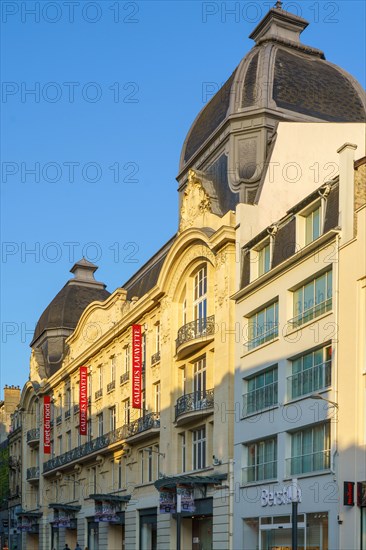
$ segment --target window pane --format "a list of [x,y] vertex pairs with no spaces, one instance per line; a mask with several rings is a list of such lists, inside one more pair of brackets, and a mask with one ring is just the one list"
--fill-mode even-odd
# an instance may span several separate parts
[[326,276],[325,274],[315,280],[315,294],[316,304],[318,304],[325,301],[326,299]]
[[313,212],[313,222],[312,226],[313,236],[313,240],[314,240],[319,237],[320,233],[320,208],[319,208]]

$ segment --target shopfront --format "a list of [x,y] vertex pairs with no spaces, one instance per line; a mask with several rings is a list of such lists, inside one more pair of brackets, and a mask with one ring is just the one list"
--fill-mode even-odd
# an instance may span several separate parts
[[[110,548],[117,550],[123,550],[125,543],[125,508],[132,495],[100,494],[94,494],[89,497],[95,501],[95,512],[93,517],[88,518],[88,546],[89,550],[106,550]],[[107,543],[107,549],[99,543],[102,538]]]
[[154,508],[148,508],[139,510],[139,519],[140,529],[139,536],[140,544],[139,548],[142,550],[157,550],[157,510],[154,506]]

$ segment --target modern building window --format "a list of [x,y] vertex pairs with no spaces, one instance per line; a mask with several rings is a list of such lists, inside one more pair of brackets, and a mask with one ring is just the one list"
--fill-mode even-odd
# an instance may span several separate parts
[[243,468],[242,482],[245,483],[261,481],[271,479],[275,479],[277,476],[277,438],[272,438],[245,445],[247,453],[247,467]]
[[194,278],[194,320],[199,322],[198,330],[202,330],[206,327],[207,309],[207,267],[205,264],[196,274]]
[[321,206],[319,205],[305,216],[305,246],[319,237],[321,233]]
[[271,264],[271,245],[269,241],[262,246],[262,247],[257,250],[258,256],[258,276],[260,276],[264,274],[270,270]]
[[251,350],[278,337],[278,301],[276,301],[257,312],[248,318],[248,340],[246,343],[247,350]]
[[332,309],[332,271],[328,271],[315,278],[314,279],[295,290],[293,294],[293,311],[294,317],[290,322],[295,328]]
[[102,436],[103,434],[103,412],[97,415],[98,433],[98,437]]
[[294,475],[325,470],[330,468],[330,423],[323,423],[295,432],[291,434],[291,457],[288,461],[288,475]]
[[290,399],[294,399],[303,395],[319,391],[331,385],[331,366],[332,350],[331,346],[327,346],[304,354],[292,361],[292,374],[288,379],[288,394]]
[[115,431],[116,429],[116,407],[114,406],[109,409],[110,427],[110,431]]
[[202,426],[202,428],[192,431],[192,435],[193,465],[193,470],[201,469],[206,467],[206,428]]
[[278,369],[277,365],[268,369],[246,379],[245,380],[247,392],[243,395],[243,416],[255,413],[264,409],[278,404]]

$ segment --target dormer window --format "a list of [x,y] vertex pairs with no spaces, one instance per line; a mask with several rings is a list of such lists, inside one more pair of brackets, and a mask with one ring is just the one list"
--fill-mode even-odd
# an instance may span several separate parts
[[306,246],[321,236],[323,232],[324,216],[326,201],[323,196],[314,202],[301,211],[297,217],[297,237],[296,241],[300,244],[301,247]]
[[321,233],[321,206],[319,203],[305,218],[305,246],[319,237]]
[[268,240],[258,251],[258,276],[262,275],[270,270],[271,260],[270,247],[271,249],[270,241]]

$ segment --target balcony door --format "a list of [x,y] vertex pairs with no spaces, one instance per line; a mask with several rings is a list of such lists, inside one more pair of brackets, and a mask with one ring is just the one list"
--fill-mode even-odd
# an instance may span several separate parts
[[204,266],[199,270],[195,276],[194,281],[194,319],[196,322],[196,327],[197,335],[204,333],[206,327],[207,311],[207,266]]
[[193,368],[193,385],[194,401],[197,407],[203,398],[204,399],[206,395],[206,357],[204,356],[194,363]]

